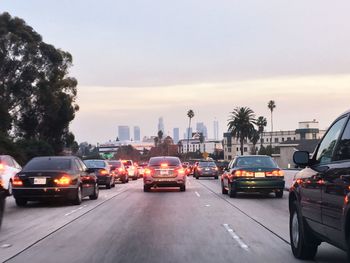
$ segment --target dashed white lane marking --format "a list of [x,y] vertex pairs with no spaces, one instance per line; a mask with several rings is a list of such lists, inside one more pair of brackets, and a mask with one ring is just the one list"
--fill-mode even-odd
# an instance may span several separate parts
[[200,195],[196,190],[195,194],[199,197],[200,197]]
[[65,216],[68,216],[82,209],[88,205],[82,205],[84,206],[80,206],[80,207],[76,209],[71,211],[71,212],[65,214]]
[[0,246],[2,248],[9,248],[13,245],[9,244],[4,244]]
[[210,207],[211,205],[210,204],[206,204],[205,207]]
[[228,232],[231,236],[240,246],[242,248],[247,251],[249,251],[249,249],[248,245],[245,244],[241,239],[228,224],[223,224],[223,225]]

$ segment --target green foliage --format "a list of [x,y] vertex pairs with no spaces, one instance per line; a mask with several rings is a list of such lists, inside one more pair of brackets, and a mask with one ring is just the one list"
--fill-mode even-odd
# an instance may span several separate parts
[[[64,147],[71,147],[74,142],[74,137],[69,131],[69,123],[75,118],[75,113],[80,108],[75,104],[77,80],[68,76],[69,69],[72,65],[72,55],[42,41],[42,37],[21,19],[12,17],[7,13],[2,13],[0,18],[0,130],[8,139],[10,135],[20,141],[19,146],[34,145],[34,150],[38,155],[47,153],[60,154]],[[31,156],[32,152],[24,148],[24,156]]]
[[21,140],[16,143],[18,147],[22,151],[24,159],[25,161],[32,159],[33,157],[40,156],[47,156],[54,155],[54,150],[52,146],[48,143],[46,141],[34,140]]

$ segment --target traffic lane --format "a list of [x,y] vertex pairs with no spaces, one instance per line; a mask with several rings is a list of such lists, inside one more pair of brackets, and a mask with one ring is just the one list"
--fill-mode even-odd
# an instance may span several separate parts
[[[62,202],[38,203],[40,202],[29,202],[26,207],[17,207],[14,198],[8,197],[6,201],[6,206],[0,238],[0,262],[14,255],[65,225],[109,199],[123,191],[127,190],[129,186],[123,185],[118,185],[114,188],[108,190],[101,187],[99,197],[97,200],[89,200],[89,198],[84,198],[82,204],[78,206],[72,205]],[[132,187],[132,182],[129,187]]]
[[[220,179],[218,180],[203,179],[197,180],[190,178],[192,184],[198,184],[202,185],[226,201],[257,222],[289,243],[290,242],[289,231],[289,221],[288,192],[284,192],[283,198],[275,198],[274,194],[267,195],[256,193],[241,193],[235,198],[231,198],[227,195],[223,195],[221,192],[221,183]],[[315,258],[316,262],[347,262],[347,256],[345,252],[327,243],[322,243],[319,247],[318,252]]]
[[139,187],[131,189],[117,196],[43,240],[8,262],[22,262],[29,258],[34,262],[45,262],[49,257],[51,262],[172,262],[258,262],[297,262],[290,252],[289,245],[235,208],[199,184],[188,183],[186,192],[181,192],[177,189],[157,189],[145,194],[142,190],[142,183],[138,182]]

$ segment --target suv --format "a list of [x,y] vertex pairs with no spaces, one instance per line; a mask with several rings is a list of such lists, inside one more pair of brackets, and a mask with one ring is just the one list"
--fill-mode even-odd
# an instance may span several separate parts
[[153,157],[149,160],[148,167],[145,169],[143,178],[144,182],[144,192],[149,192],[152,187],[180,187],[180,191],[186,191],[186,180],[187,176],[179,158],[170,156],[164,156],[162,157]]
[[350,190],[350,111],[347,111],[336,119],[327,131],[310,158],[309,153],[304,151],[298,151],[294,153],[293,159],[296,164],[304,169],[297,173],[290,191],[289,200],[290,222],[290,235],[292,252],[296,258],[303,259],[312,259],[316,255],[318,247],[322,241],[327,242],[335,246],[348,252],[348,258],[350,259]]

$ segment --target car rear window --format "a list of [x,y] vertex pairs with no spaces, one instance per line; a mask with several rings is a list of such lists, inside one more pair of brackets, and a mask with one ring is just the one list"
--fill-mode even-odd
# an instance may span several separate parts
[[28,162],[23,169],[24,170],[70,170],[71,168],[71,161],[70,159],[66,159],[60,158],[59,159],[53,158],[43,159],[41,158],[37,159],[35,158]]
[[96,160],[85,160],[84,162],[88,168],[104,168],[106,166],[104,161]]
[[117,168],[121,167],[121,162],[114,161],[110,161],[109,163],[108,161],[108,164]]
[[235,165],[237,167],[252,167],[271,168],[278,168],[277,165],[271,157],[267,157],[263,156],[262,157],[256,156],[252,157],[246,157],[238,158]]
[[168,166],[180,166],[181,164],[180,160],[178,158],[174,157],[173,158],[169,157],[154,157],[156,158],[151,158],[149,162],[149,166],[159,166],[164,163],[168,164]]
[[203,167],[216,167],[216,164],[213,162],[199,162],[198,166]]

